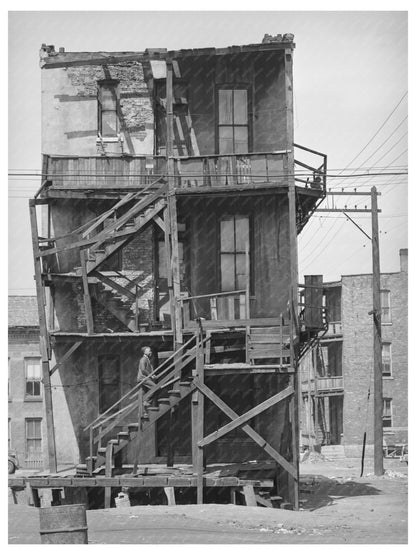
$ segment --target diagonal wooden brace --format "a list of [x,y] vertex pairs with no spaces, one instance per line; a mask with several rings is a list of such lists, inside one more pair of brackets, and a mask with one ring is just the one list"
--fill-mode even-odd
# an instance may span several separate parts
[[272,406],[292,395],[294,392],[293,386],[289,386],[282,391],[278,393],[254,407],[241,416],[239,416],[230,422],[204,438],[198,442],[198,446],[202,447],[209,444],[230,432],[231,431],[241,426],[251,419]]
[[[252,427],[247,424],[242,426],[242,430],[279,464],[297,481],[298,479],[298,475],[296,467],[289,462],[279,453],[263,438]],[[240,416],[234,411],[210,389],[205,385],[198,381],[198,379],[194,379],[194,383],[196,387],[231,419],[235,419]]]
[[71,355],[74,351],[78,349],[78,347],[84,342],[82,341],[78,341],[73,344],[65,353],[62,357],[53,367],[50,371],[50,375],[52,375]]

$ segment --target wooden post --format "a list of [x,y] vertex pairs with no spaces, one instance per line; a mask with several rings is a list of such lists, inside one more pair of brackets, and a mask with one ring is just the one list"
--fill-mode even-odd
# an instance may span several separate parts
[[81,249],[80,254],[81,267],[83,288],[84,294],[84,300],[86,316],[87,330],[88,335],[92,335],[94,333],[93,316],[92,308],[91,299],[89,291],[88,279],[86,259],[85,250]]
[[[109,442],[106,447],[105,464],[105,477],[112,477],[113,448],[113,444]],[[111,504],[111,486],[105,486],[105,508],[110,508]]]
[[[291,316],[290,320],[292,345],[298,335],[298,330],[296,325],[298,310],[298,268],[297,245],[296,204],[296,197],[294,173],[293,106],[293,63],[292,59],[293,53],[291,49],[285,49],[285,86],[286,108],[286,146],[288,153],[286,157],[286,169],[288,188],[289,235],[290,263],[290,284],[289,299]],[[289,476],[289,482],[292,488],[292,498],[295,509],[299,509],[299,427],[298,404],[298,378],[297,349],[295,344],[291,361],[294,371],[292,379],[294,394],[290,402],[290,411],[292,435],[292,451],[293,463],[297,471],[296,480]]]
[[143,418],[142,420],[144,409],[144,392],[141,386],[138,391],[138,410],[137,414],[138,418],[138,427],[135,445],[135,451],[133,467],[133,472],[132,470],[133,475],[137,473],[139,462],[140,450],[142,438],[142,426]]
[[372,237],[373,278],[373,341],[374,363],[374,475],[379,476],[384,474],[383,461],[383,391],[382,368],[382,349],[381,326],[380,273],[379,235],[378,222],[377,193],[376,187],[371,187]]
[[175,193],[174,158],[173,157],[173,65],[170,60],[165,64],[167,65],[166,88],[166,120],[167,130],[166,135],[167,139],[166,144],[167,169],[168,173],[168,202],[170,226],[171,254],[170,265],[170,269],[172,277],[173,299],[173,312],[171,315],[174,333],[175,342],[174,351],[183,343],[182,330],[182,315],[179,307],[180,291],[179,252],[177,217],[177,205]]
[[47,330],[42,277],[37,220],[35,200],[31,199],[29,204],[34,262],[35,277],[37,300],[39,322],[40,334],[40,351],[42,359],[42,375],[44,387],[45,415],[47,431],[48,447],[48,462],[50,473],[56,473],[57,469],[56,450],[54,424],[51,383],[49,367],[49,356],[50,350],[48,330]]
[[[198,447],[196,444],[195,449],[195,461],[194,472],[196,469],[197,475],[197,504],[203,504],[203,486],[204,454],[203,447]],[[198,390],[197,397],[197,417],[194,423],[196,426],[196,431],[193,435],[196,443],[204,438],[204,395]],[[198,340],[196,362],[196,373],[198,378],[201,383],[204,383],[204,355],[202,339],[203,339],[202,330],[201,328],[198,333]]]

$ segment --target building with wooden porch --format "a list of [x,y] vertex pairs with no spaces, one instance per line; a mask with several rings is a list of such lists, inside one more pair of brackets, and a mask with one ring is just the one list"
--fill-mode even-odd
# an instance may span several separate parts
[[[293,142],[293,35],[267,36],[261,44],[173,51],[150,49],[140,52],[65,52],[43,44],[40,51],[42,82],[42,186],[30,206],[40,327],[50,469],[56,471],[56,453],[65,446],[78,453],[75,462],[87,481],[103,473],[107,479],[106,506],[110,504],[110,486],[115,476],[130,472],[130,480],[143,480],[143,464],[190,465],[190,475],[178,485],[196,487],[198,503],[204,501],[208,486],[227,485],[222,473],[210,482],[206,474],[216,465],[243,465],[251,461],[268,468],[272,494],[298,507],[298,457],[297,370],[299,357],[324,326],[320,288],[304,287],[303,306],[298,305],[297,237],[325,195],[326,155]],[[136,383],[138,361],[143,346],[152,347],[155,386],[148,390]],[[53,425],[64,414],[72,429],[62,437]],[[65,402],[55,403],[53,385],[58,379],[66,393]]]

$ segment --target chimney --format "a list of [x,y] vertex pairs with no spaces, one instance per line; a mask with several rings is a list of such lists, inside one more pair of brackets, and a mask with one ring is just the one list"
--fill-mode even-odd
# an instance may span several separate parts
[[408,272],[408,250],[407,248],[405,249],[400,249],[399,253],[400,259],[400,271],[403,272]]

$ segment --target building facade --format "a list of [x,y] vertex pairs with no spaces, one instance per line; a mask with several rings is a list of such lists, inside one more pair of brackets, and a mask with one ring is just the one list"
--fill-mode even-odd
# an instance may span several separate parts
[[[346,456],[355,457],[361,456],[364,433],[367,432],[367,455],[372,454],[373,434],[373,355],[372,274],[342,276],[340,282],[324,283],[328,324],[328,329],[321,339],[319,344],[305,356],[301,363],[301,387],[302,391],[301,418],[302,441],[303,445],[342,445]],[[400,272],[381,274],[381,304],[383,383],[383,441],[386,451],[396,445],[407,444],[408,438],[408,249],[400,249]]]
[[[299,475],[297,451],[297,364],[299,349],[321,328],[298,327],[297,236],[325,195],[326,155],[293,143],[293,35],[278,35],[253,45],[174,51],[151,49],[140,52],[69,52],[46,45],[41,46],[43,188],[30,204],[36,278],[39,306],[43,379],[52,393],[46,400],[51,462],[60,453],[70,453],[89,475],[105,464],[107,476],[127,463],[190,461],[199,477],[204,463],[271,459],[276,463],[279,488],[294,500]],[[155,387],[143,395],[154,404],[147,413],[140,412],[142,388],[136,384],[138,359],[144,345],[152,347]],[[52,435],[54,417],[68,426],[64,434]],[[38,217],[37,206],[43,209],[42,222]]]
[[8,447],[17,452],[20,468],[43,468],[47,447],[45,442],[46,432],[43,404],[44,393],[43,389],[41,367],[41,357],[39,349],[39,327],[36,296],[9,296],[8,313]]

